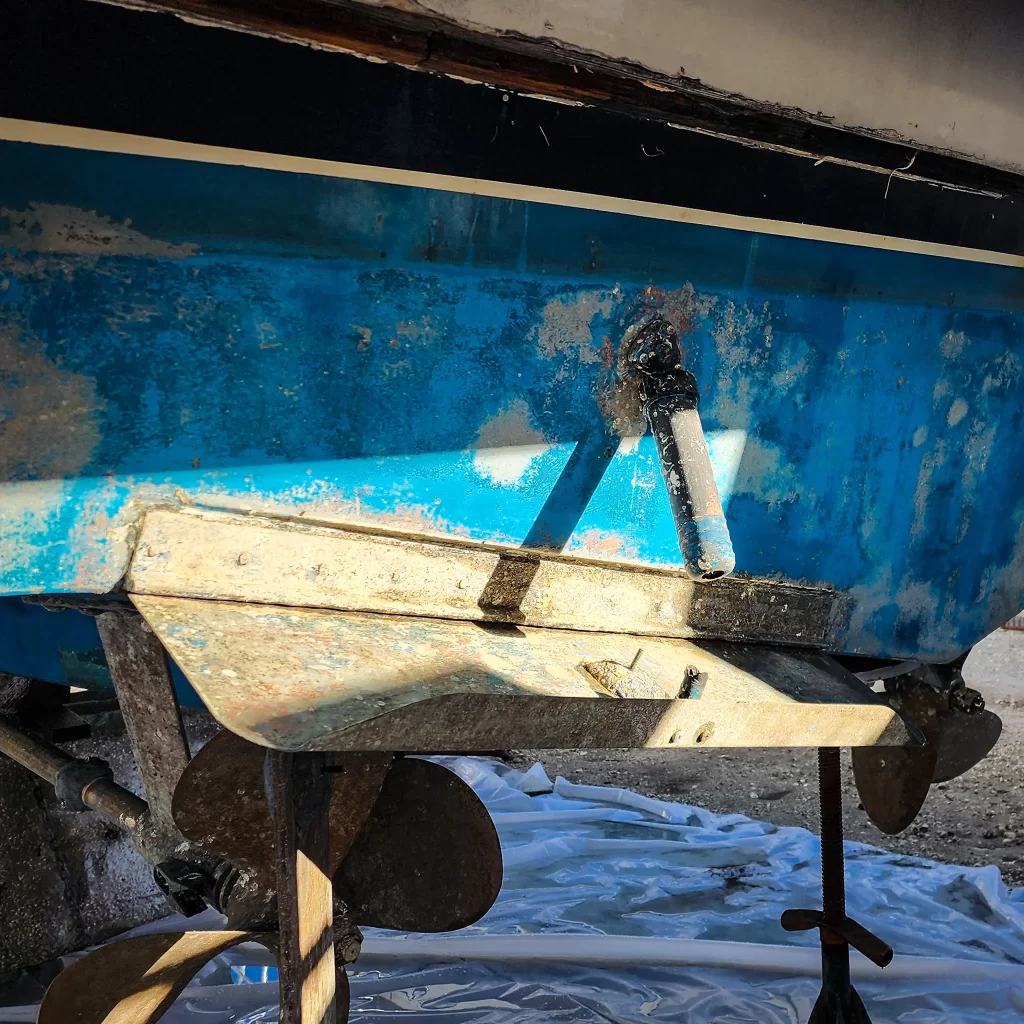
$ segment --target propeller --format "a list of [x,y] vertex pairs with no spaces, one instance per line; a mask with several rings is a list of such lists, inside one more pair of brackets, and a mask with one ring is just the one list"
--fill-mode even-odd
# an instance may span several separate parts
[[917,816],[933,783],[946,782],[969,771],[992,750],[1001,733],[1002,723],[998,716],[984,709],[984,702],[976,692],[963,686],[957,663],[951,685],[943,686],[939,670],[930,666],[923,666],[887,682],[889,702],[906,720],[921,730],[927,742],[920,748],[856,747],[852,753],[854,776],[861,802],[870,819],[883,832],[893,835],[905,830]]
[[44,994],[36,1024],[146,1024],[159,1020],[206,962],[242,942],[255,941],[276,953],[276,935],[240,931],[191,931],[153,934],[125,939],[102,946],[76,961],[59,974]]
[[972,714],[956,709],[941,718],[941,731],[936,768],[932,779],[933,783],[947,782],[965,773],[976,765],[993,749],[1001,734],[1002,722],[998,715],[983,709]]
[[[348,1020],[348,984],[343,965],[358,955],[358,925],[424,932],[449,931],[474,923],[491,907],[501,886],[502,860],[497,834],[487,810],[469,786],[449,770],[434,762],[384,753],[335,753],[328,768],[333,780],[328,814],[335,909],[335,947],[338,1020]],[[218,864],[218,898],[232,931],[195,931],[137,937],[112,943],[91,952],[62,973],[48,989],[39,1016],[40,1024],[146,1024],[157,1021],[205,962],[239,942],[257,941],[276,952],[276,858],[273,817],[265,779],[266,750],[224,730],[208,742],[189,763],[176,786],[171,807],[174,822],[197,855]]]
[[[344,901],[355,924],[411,931],[440,932],[463,927],[479,919],[491,907],[501,886],[502,861],[497,834],[486,808],[468,785],[442,765],[418,758],[394,758],[389,754],[335,754],[330,808],[331,858],[336,896]],[[275,888],[273,823],[264,783],[265,749],[225,731],[209,742],[192,760],[176,786],[172,806],[174,821],[186,839],[205,852],[222,857],[255,875],[261,888]]]

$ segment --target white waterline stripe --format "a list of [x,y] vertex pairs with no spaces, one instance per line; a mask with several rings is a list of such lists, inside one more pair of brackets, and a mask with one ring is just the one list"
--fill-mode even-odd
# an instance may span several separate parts
[[786,237],[828,242],[1011,267],[1024,267],[1024,256],[843,229],[732,214],[575,191],[442,174],[205,145],[116,132],[0,117],[0,140],[171,159],[301,173],[530,202],[594,211],[624,214],[677,223],[688,223]]

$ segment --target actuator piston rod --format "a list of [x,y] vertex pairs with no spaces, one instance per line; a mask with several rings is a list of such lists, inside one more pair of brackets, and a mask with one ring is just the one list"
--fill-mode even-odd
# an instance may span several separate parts
[[681,352],[675,328],[665,318],[655,317],[642,325],[629,343],[625,362],[639,382],[644,413],[654,437],[669,498],[685,569],[693,579],[709,581],[729,575],[735,569],[735,559],[731,538],[714,477],[709,451],[698,411],[699,393],[695,377],[681,366]]

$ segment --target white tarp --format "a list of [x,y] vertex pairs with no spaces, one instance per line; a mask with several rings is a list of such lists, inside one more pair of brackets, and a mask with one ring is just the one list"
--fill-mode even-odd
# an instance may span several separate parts
[[[777,923],[785,907],[820,907],[818,841],[810,832],[646,798],[625,790],[548,781],[538,766],[525,774],[500,764],[473,758],[439,758],[472,785],[493,814],[502,842],[506,875],[499,900],[481,923],[450,936],[405,936],[367,929],[363,958],[350,970],[354,1018],[367,1024],[511,1024],[515,1022],[678,1022],[688,1024],[795,1024],[806,1021],[817,992],[817,933],[786,934]],[[899,955],[884,973],[853,953],[855,981],[875,1024],[967,1024],[1024,1019],[1024,890],[1007,892],[995,867],[964,868],[898,855],[860,844],[847,844],[849,914],[893,945]],[[276,988],[268,954],[244,947],[210,964],[164,1019],[170,1024],[276,1022]],[[0,1021],[31,1020],[27,1007],[22,1017],[0,1010]]]

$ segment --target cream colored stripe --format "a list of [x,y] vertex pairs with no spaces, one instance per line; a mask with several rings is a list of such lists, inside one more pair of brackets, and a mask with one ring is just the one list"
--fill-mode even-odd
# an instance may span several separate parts
[[100,151],[294,172],[549,204],[564,207],[624,214],[674,222],[689,223],[788,237],[808,239],[1023,268],[1024,256],[906,239],[898,237],[717,212],[551,188],[441,174],[196,144],[136,135],[0,117],[0,139]]

